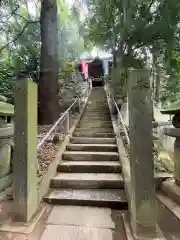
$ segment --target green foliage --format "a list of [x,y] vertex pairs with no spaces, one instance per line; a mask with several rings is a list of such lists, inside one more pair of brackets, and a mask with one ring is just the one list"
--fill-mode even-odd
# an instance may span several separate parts
[[[7,1],[9,2],[4,2],[2,7],[0,10],[0,16],[2,17],[2,21],[0,20],[1,37],[0,40],[0,94],[5,95],[12,104],[14,100],[13,90],[15,81],[17,81],[21,77],[31,77],[33,80],[38,81],[40,64],[40,49],[41,45],[40,32],[40,3],[36,3],[35,10],[37,12],[32,12],[27,2],[14,0]],[[77,11],[75,16],[73,10],[68,8],[65,0],[57,0],[58,14],[58,28],[59,42],[58,41],[59,52],[58,50],[60,62],[61,80],[67,82],[70,75],[74,70],[69,63],[79,57],[80,53],[84,50],[84,45],[83,38],[79,36],[80,23],[77,19]]]
[[171,102],[175,102],[176,100],[180,100],[180,77],[174,76],[175,77],[171,77],[167,83],[165,85],[162,92],[161,99],[162,103]]
[[13,95],[13,89],[12,74],[11,76],[12,69],[5,65],[1,64],[0,67],[1,68],[0,75],[0,94],[6,96],[11,104],[14,100]]
[[[59,53],[60,65],[64,64],[64,62],[70,62],[74,60],[80,56],[80,55],[84,50],[84,43],[82,35],[83,29],[82,22],[81,24],[79,13],[80,9],[79,9],[73,5],[70,9],[68,7],[63,0],[59,0],[58,3],[60,2],[60,4],[58,4],[59,8],[59,25],[58,29],[59,43],[58,42]],[[81,31],[81,36],[80,34]]]
[[29,13],[29,9],[28,5],[24,2],[12,0],[5,3],[0,16],[4,16],[4,21],[0,22],[0,27],[2,31],[0,41],[0,54],[1,52],[0,61],[0,94],[5,95],[12,104],[14,100],[14,95],[13,91],[14,87],[14,83],[21,77],[31,77],[37,81],[38,77],[39,60],[40,52],[40,26],[38,20],[38,16],[34,16]]
[[161,96],[161,100],[163,103],[170,102],[170,103],[180,99],[180,56],[179,52],[175,51],[174,50],[169,61],[171,67],[171,71],[172,73],[169,78],[167,82],[166,82],[164,86],[162,86],[163,90]]
[[170,60],[170,64],[172,68],[175,73],[175,75],[180,76],[180,53],[178,52],[173,52],[172,57]]
[[72,77],[72,75],[75,71],[75,68],[69,63],[65,63],[61,66],[61,70],[59,74],[59,80],[60,88],[63,92],[64,91],[63,88],[62,90],[63,86],[67,86],[69,83]]
[[[179,86],[174,79],[180,74],[180,59],[179,55],[180,45],[180,1],[176,0],[168,1],[170,0],[137,1],[139,0],[131,1],[124,1],[126,0],[119,1],[109,0],[105,1],[101,0],[89,0],[89,6],[90,12],[89,17],[86,22],[86,42],[90,41],[95,44],[111,51],[113,55],[114,60],[118,61],[120,65],[118,65],[121,69],[125,68],[126,73],[128,67],[142,67],[148,65],[149,55],[151,54],[156,57],[154,62],[149,64],[157,71],[162,71],[166,74],[170,75],[169,82],[167,83],[166,90],[168,89],[169,96],[176,94],[178,98]],[[155,85],[158,89],[159,84],[156,81]],[[159,92],[159,88],[158,90],[155,92]],[[116,66],[115,61],[114,64]]]

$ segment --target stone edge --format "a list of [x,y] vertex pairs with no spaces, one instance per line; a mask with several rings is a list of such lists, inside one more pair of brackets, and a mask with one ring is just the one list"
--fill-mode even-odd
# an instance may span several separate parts
[[180,221],[180,206],[173,200],[163,192],[159,191],[161,192],[157,193],[157,198],[162,205],[172,213],[175,217],[177,219]]
[[[124,144],[122,140],[120,135],[118,135],[117,131],[116,120],[111,111],[111,109],[109,103],[108,98],[107,96],[107,100],[110,111],[113,128],[116,136],[116,140],[118,148],[119,159],[122,167],[122,174],[124,181],[125,192],[128,197],[129,200],[131,196],[130,193],[131,192],[130,185],[130,178],[131,180],[130,173],[130,163],[125,149]],[[124,227],[127,239],[128,240],[135,240],[134,236],[133,235],[130,223],[128,220],[128,218],[127,213],[123,213],[122,216]],[[170,178],[172,178],[172,174],[166,173],[155,173],[156,189],[160,188],[162,182]],[[165,238],[161,230],[157,224],[158,237],[154,240],[165,240]],[[148,239],[143,239],[146,240]]]
[[[125,231],[127,239],[128,240],[133,240],[137,239],[137,240],[139,239],[134,237],[132,232],[131,225],[128,218],[128,213],[122,213],[122,218]],[[166,239],[161,230],[159,226],[159,225],[156,226],[157,232],[157,238],[152,239],[154,240],[166,240]],[[142,238],[139,240],[149,240],[149,238]]]
[[166,180],[161,186],[161,188],[157,195],[159,201],[174,215],[180,221],[180,187],[177,185],[176,184],[174,180]]
[[15,233],[28,234],[32,233],[32,232],[43,215],[46,209],[46,208],[45,204],[42,204],[42,205],[38,207],[38,209],[36,213],[31,219],[28,223],[16,222],[8,222],[8,221],[3,224],[2,225],[0,228],[0,232],[10,232]]
[[125,192],[127,196],[128,201],[129,203],[130,195],[130,165],[128,157],[122,140],[120,136],[118,136],[117,131],[116,121],[114,116],[113,115],[111,111],[111,108],[109,104],[108,98],[107,96],[107,100],[111,116],[112,123],[115,135],[117,145],[118,149],[119,160],[122,167],[122,174],[124,181]]

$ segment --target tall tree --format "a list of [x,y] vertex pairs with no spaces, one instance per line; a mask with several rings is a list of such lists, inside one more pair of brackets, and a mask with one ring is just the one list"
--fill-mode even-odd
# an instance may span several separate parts
[[58,38],[57,15],[57,7],[56,0],[42,0],[41,7],[41,45],[40,69],[39,90],[39,115],[38,113],[39,120],[39,124],[51,124],[56,121],[59,115],[59,94],[58,81],[57,77],[59,69],[58,52]]
[[[108,49],[116,54],[118,65],[118,72],[120,69],[124,71],[124,76],[127,76],[129,67],[141,67],[145,64],[148,64],[149,57],[149,53],[154,54],[154,48],[156,52],[157,61],[154,61],[156,74],[156,98],[159,99],[160,78],[159,77],[160,71],[164,71],[165,73],[169,73],[170,77],[169,80],[171,81],[176,73],[177,72],[173,70],[174,60],[172,62],[173,53],[180,41],[179,33],[180,19],[180,4],[179,0],[171,0],[173,1],[165,0],[149,0],[145,1],[133,0],[121,0],[123,1],[109,0],[105,1],[101,0],[89,0],[90,10],[89,18],[87,22],[89,27],[88,29],[87,40],[91,39],[95,44]],[[116,44],[109,44],[109,42],[113,42],[112,36],[114,36],[113,31],[115,34]],[[119,77],[114,79],[119,81]],[[119,71],[117,75],[120,76]]]

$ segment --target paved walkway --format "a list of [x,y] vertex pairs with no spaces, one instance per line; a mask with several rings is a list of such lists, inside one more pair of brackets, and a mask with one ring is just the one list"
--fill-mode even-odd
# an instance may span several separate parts
[[[122,217],[123,210],[113,210],[109,208],[90,207],[84,206],[69,206],[71,205],[63,206],[54,206],[49,204],[44,206],[45,210],[33,230],[34,231],[30,230],[33,224],[34,220],[32,219],[31,223],[28,228],[28,224],[21,225],[15,224],[14,227],[10,228],[8,232],[0,231],[0,240],[127,240],[124,228]],[[1,225],[7,217],[0,210],[0,215]]]
[[58,240],[126,240],[124,229],[121,216],[122,211],[112,210],[108,208],[89,207],[73,206],[54,206],[46,222],[46,226],[43,234],[40,240],[51,240],[49,239]]

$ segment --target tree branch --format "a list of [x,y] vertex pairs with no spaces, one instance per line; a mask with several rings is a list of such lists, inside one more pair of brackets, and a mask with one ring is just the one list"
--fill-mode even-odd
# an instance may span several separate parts
[[142,15],[136,20],[140,20],[143,18],[141,17],[146,17],[148,13],[150,10],[150,9],[155,1],[156,0],[151,0],[151,1],[143,15]]
[[0,52],[1,52],[12,43],[16,42],[18,39],[24,32],[29,23],[28,21],[24,26],[19,34],[12,40],[6,44],[2,47],[0,48]]
[[[6,16],[1,16],[1,19],[3,17],[3,18],[9,17],[6,20],[4,23],[7,22],[16,12],[20,8],[20,5],[17,5],[15,9],[12,10],[12,12],[10,13],[10,16],[9,15],[6,15]],[[1,21],[3,23],[3,21]],[[0,0],[0,1],[2,1]],[[1,2],[0,3],[1,3]]]
[[154,0],[152,0],[147,9],[148,13],[150,10],[150,9],[152,6],[154,2]]
[[27,22],[30,23],[37,23],[41,21],[39,20],[35,21],[31,21],[22,16],[17,13],[15,13],[13,14],[21,18]]
[[26,23],[19,34],[12,40],[6,44],[4,46],[0,48],[0,52],[10,45],[11,43],[16,42],[19,37],[23,34],[25,30],[28,25],[29,24],[33,24],[41,22],[39,21],[41,20],[34,21],[30,21],[24,17],[20,15],[17,13],[16,12],[19,7],[19,6],[15,8],[17,9],[14,9],[14,10],[11,14],[12,17],[12,13],[14,15],[16,15],[20,17],[24,20],[26,21]]

